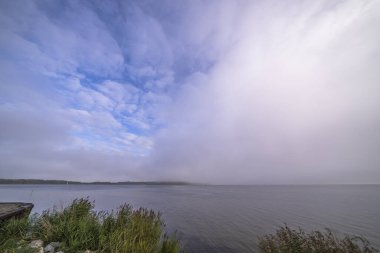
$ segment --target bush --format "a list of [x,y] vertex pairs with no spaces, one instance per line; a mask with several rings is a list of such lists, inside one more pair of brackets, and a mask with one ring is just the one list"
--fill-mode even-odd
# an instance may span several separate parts
[[40,215],[31,220],[26,218],[18,220],[12,219],[3,224],[0,231],[2,236],[0,250],[2,252],[18,252],[16,251],[10,251],[20,245],[20,240],[41,239],[46,242],[50,242],[57,241],[62,243],[60,249],[67,253],[89,250],[100,252],[121,253],[138,253],[142,252],[147,253],[154,252],[171,253],[180,251],[179,243],[177,239],[166,236],[163,230],[164,224],[161,220],[160,214],[144,208],[133,210],[131,206],[124,204],[115,212],[94,211],[94,203],[87,198],[76,199],[67,207],[60,209],[55,208],[51,211],[45,211]]
[[[125,204],[120,206],[115,212],[94,211],[94,203],[87,198],[76,199],[68,206],[60,209],[56,208],[50,211],[45,211],[39,216],[34,216],[30,218],[12,219],[0,224],[0,252],[9,253],[34,253],[32,249],[28,248],[29,241],[33,239],[41,239],[46,242],[61,242],[59,249],[67,253],[82,252],[87,249],[101,253],[175,253],[181,250],[179,242],[174,236],[170,237],[164,233],[164,224],[159,213],[144,208],[134,209],[129,205]],[[377,252],[363,236],[349,236],[339,237],[333,234],[328,228],[324,232],[314,231],[307,233],[301,229],[294,230],[285,225],[277,230],[275,234],[269,234],[259,238],[259,248],[261,253],[368,253]]]
[[323,232],[318,231],[314,231],[307,233],[301,229],[295,230],[291,229],[286,225],[276,231],[276,234],[269,234],[259,238],[259,248],[261,252],[266,253],[368,253],[377,252],[364,237],[358,236],[349,236],[347,235],[341,238],[333,234],[331,230],[327,229]]
[[26,239],[30,237],[30,232],[32,229],[31,219],[30,221],[27,217],[23,217],[19,219],[11,219],[5,222],[0,222],[0,252],[7,252],[28,253],[33,251],[27,249],[23,250],[18,248],[26,245],[27,243],[26,241],[20,239]]

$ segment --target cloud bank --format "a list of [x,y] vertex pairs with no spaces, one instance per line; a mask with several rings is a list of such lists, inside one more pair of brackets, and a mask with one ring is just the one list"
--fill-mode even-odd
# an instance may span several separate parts
[[380,87],[379,57],[380,45],[380,3],[374,0],[362,1],[228,1],[138,1],[134,2],[114,1],[108,4],[97,1],[83,2],[15,1],[1,3],[0,29],[0,178],[56,178],[80,180],[179,180],[210,183],[246,184],[331,183],[380,183]]

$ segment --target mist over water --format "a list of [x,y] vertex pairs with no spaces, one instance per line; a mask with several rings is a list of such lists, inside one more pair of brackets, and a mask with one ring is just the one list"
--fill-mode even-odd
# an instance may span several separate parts
[[130,203],[135,207],[143,206],[162,212],[163,218],[167,225],[166,230],[170,232],[177,231],[178,236],[190,252],[256,252],[257,236],[275,232],[276,228],[285,223],[292,228],[300,227],[306,230],[330,228],[335,232],[365,236],[376,248],[380,249],[380,185],[312,186],[130,186],[74,185],[0,185],[0,202],[9,201],[20,201],[33,202],[35,206],[33,212],[40,212],[55,205],[60,206],[68,203],[75,198],[88,196],[95,201],[96,209],[103,210],[109,210],[114,209],[124,202]]

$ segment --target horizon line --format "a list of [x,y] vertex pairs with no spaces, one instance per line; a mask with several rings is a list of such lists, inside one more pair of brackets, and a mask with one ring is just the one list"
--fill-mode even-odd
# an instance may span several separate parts
[[351,186],[363,186],[380,185],[380,183],[251,183],[253,184],[245,183],[240,184],[232,183],[234,184],[222,183],[213,183],[197,182],[174,180],[158,180],[136,181],[127,180],[125,181],[79,181],[60,179],[36,179],[20,178],[14,179],[4,178],[0,178],[0,184],[28,184],[27,182],[23,183],[23,181],[38,181],[30,184],[38,184],[38,182],[47,184],[51,183],[60,184],[100,184],[98,185],[105,184],[161,184],[184,185],[192,185],[215,186]]

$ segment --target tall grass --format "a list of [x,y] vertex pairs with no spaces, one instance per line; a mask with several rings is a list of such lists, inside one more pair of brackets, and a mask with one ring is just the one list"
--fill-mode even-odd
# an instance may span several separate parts
[[63,246],[59,247],[66,253],[71,253],[83,251],[88,249],[98,252],[123,253],[155,253],[157,252],[168,253],[180,252],[179,241],[172,237],[168,237],[164,232],[164,224],[161,219],[160,214],[148,209],[142,208],[135,210],[131,206],[124,204],[114,212],[94,211],[94,203],[87,198],[80,199],[76,199],[68,206],[61,209],[55,208],[50,211],[45,211],[39,216],[31,220],[26,219],[16,220],[12,219],[2,226],[0,231],[2,236],[0,240],[1,245],[7,245],[4,247],[0,246],[0,252],[5,252],[6,247],[9,249],[16,246],[15,242],[20,240],[41,239],[46,242],[61,242]]
[[[75,199],[68,207],[64,207],[45,211],[41,215],[30,218],[12,219],[0,225],[0,253],[33,253],[32,249],[28,248],[29,242],[34,239],[42,239],[45,243],[54,242],[61,242],[59,249],[67,253],[82,252],[90,250],[100,253],[175,253],[181,251],[180,243],[175,237],[166,235],[164,231],[164,224],[159,213],[144,208],[134,209],[129,205],[125,204],[120,206],[115,212],[94,211],[94,203],[87,198]],[[370,253],[377,252],[364,237],[356,236],[347,236],[341,237],[337,236],[327,229],[323,232],[315,231],[308,233],[301,229],[295,230],[285,225],[277,230],[275,234],[270,234],[259,237],[259,248],[261,253]]]
[[19,219],[11,219],[6,222],[0,222],[0,252],[7,252],[28,253],[33,251],[25,249],[26,250],[16,249],[24,244],[27,242],[19,239],[26,239],[30,235],[29,232],[32,228],[30,221],[27,216]]
[[348,236],[340,237],[334,234],[331,230],[327,229],[323,232],[318,231],[314,231],[307,233],[301,229],[295,230],[291,229],[286,225],[278,229],[275,234],[270,234],[260,237],[259,238],[259,248],[262,253],[370,253],[377,252],[364,237],[358,236]]

